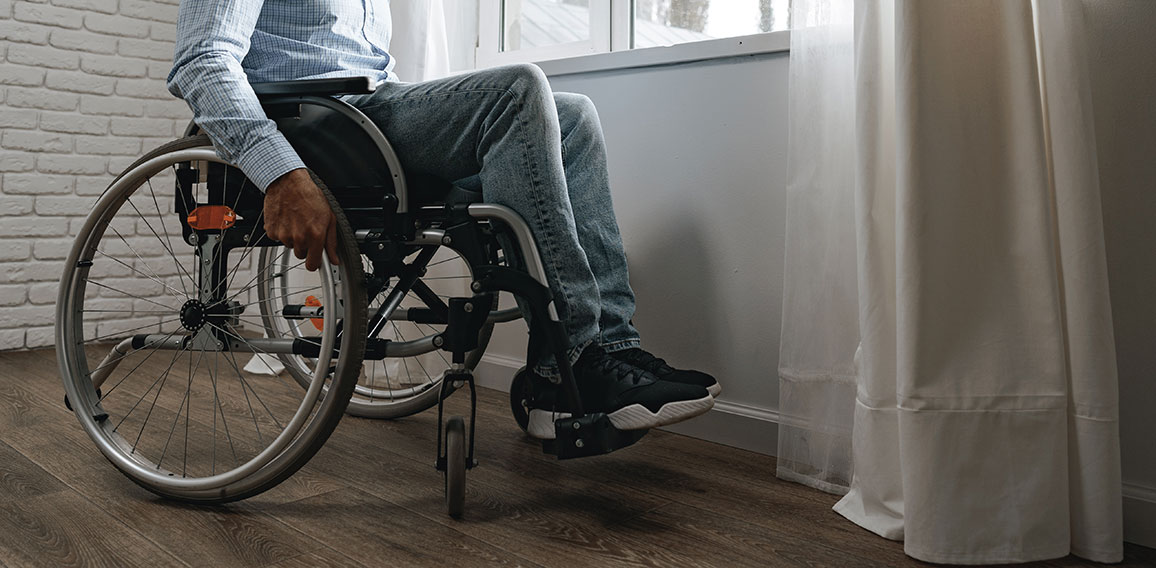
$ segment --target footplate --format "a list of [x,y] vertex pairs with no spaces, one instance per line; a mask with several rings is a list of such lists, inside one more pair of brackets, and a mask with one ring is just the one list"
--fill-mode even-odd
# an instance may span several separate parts
[[543,440],[543,452],[557,456],[559,460],[601,455],[632,445],[646,434],[647,430],[618,430],[611,423],[605,413],[591,413],[578,418],[564,418],[555,421],[556,440]]

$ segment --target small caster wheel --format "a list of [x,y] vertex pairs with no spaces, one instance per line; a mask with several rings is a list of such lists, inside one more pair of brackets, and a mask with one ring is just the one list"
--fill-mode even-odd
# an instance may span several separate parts
[[[73,408],[67,395],[66,394],[64,401],[67,409],[73,412]],[[102,397],[101,389],[96,389],[96,393],[98,400]]]
[[510,406],[514,417],[518,425],[524,432],[528,430],[529,416],[529,404],[532,398],[532,389],[530,375],[530,371],[523,367],[515,375],[510,388]]
[[446,460],[445,483],[445,496],[447,511],[452,518],[457,519],[461,517],[464,507],[466,466],[466,458],[465,425],[462,416],[453,416],[448,421],[446,427]]

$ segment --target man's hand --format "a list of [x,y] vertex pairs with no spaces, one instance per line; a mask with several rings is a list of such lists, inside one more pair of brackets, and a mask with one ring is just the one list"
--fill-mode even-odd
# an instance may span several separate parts
[[322,190],[313,182],[307,170],[302,168],[292,171],[280,177],[267,188],[264,204],[264,227],[268,236],[293,249],[296,257],[305,260],[306,270],[313,271],[320,267],[323,251],[327,252],[331,263],[339,264],[337,253],[337,232],[336,219]]

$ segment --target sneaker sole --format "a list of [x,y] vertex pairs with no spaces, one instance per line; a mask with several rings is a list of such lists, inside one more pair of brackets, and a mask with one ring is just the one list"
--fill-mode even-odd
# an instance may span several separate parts
[[[630,405],[610,413],[608,417],[612,425],[619,430],[639,430],[674,424],[700,415],[710,410],[714,404],[713,396],[709,395],[700,399],[671,402],[663,405],[656,413],[639,404]],[[568,418],[572,414],[545,410],[532,409],[529,414],[529,420],[527,431],[530,436],[540,439],[555,439],[554,420]]]

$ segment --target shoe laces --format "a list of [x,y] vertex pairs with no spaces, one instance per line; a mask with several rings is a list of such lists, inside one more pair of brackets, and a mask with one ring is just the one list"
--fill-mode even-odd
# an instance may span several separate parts
[[672,372],[673,368],[668,365],[665,360],[639,348],[635,351],[630,352],[627,357],[632,365],[645,369],[650,372],[655,374]]
[[648,372],[644,369],[626,362],[617,360],[607,356],[597,361],[598,369],[604,373],[612,373],[620,380],[625,378],[630,380],[632,385],[638,385]]
[[601,374],[614,376],[618,380],[628,379],[632,385],[638,385],[646,375],[650,374],[649,371],[631,363],[616,359],[602,352],[595,354],[591,354],[586,364],[590,365]]

